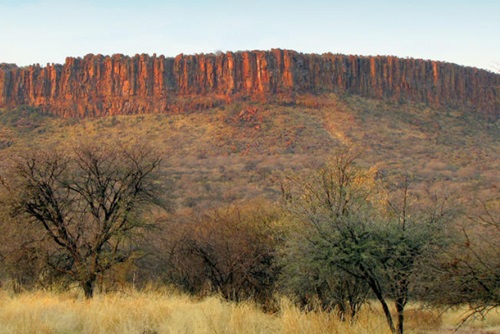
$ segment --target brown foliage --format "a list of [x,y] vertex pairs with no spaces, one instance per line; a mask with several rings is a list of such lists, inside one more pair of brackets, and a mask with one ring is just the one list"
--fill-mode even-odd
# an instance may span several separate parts
[[224,298],[238,301],[251,298],[261,302],[266,302],[271,299],[278,272],[276,261],[277,236],[272,227],[276,214],[262,207],[246,207],[242,208],[234,206],[223,209],[211,210],[193,218],[187,217],[182,217],[175,222],[169,222],[163,234],[162,257],[167,281],[181,287],[189,292],[198,294],[217,293],[221,294]]

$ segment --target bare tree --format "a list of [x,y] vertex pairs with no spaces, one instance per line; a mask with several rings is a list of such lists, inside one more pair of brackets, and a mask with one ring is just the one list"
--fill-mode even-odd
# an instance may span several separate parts
[[461,237],[447,253],[447,258],[436,266],[437,284],[431,285],[431,301],[437,304],[453,306],[468,304],[470,309],[463,317],[461,324],[476,316],[484,317],[491,311],[500,306],[500,206],[500,202],[498,198],[487,201],[478,201],[477,206],[478,213],[470,216],[470,223],[462,228]]
[[120,145],[113,149],[90,145],[85,145],[69,150],[39,150],[15,159],[8,178],[4,178],[4,186],[9,192],[9,203],[12,215],[18,218],[27,220],[42,231],[45,240],[49,240],[53,246],[48,263],[52,269],[70,277],[79,283],[87,298],[92,298],[97,277],[118,263],[126,261],[134,251],[130,244],[132,235],[141,228],[148,225],[141,219],[141,214],[147,206],[156,202],[154,173],[161,162],[160,156],[147,147],[138,145],[126,148]]
[[166,229],[164,244],[167,254],[163,260],[169,273],[168,282],[175,284],[192,293],[215,292],[230,300],[239,301],[251,298],[263,304],[269,303],[272,299],[275,285],[279,269],[276,263],[276,232],[273,226],[277,214],[270,208],[258,205],[248,205],[244,207],[235,206],[206,211],[197,217],[195,213],[185,221],[170,225],[170,229]]

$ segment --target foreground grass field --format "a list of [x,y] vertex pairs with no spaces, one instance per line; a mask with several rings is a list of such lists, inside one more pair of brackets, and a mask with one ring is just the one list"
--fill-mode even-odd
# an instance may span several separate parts
[[[91,300],[86,300],[74,293],[57,293],[41,292],[12,295],[5,291],[0,291],[0,333],[138,333],[142,334],[165,333],[374,333],[389,333],[388,329],[382,314],[375,306],[365,308],[356,323],[342,322],[329,313],[313,312],[302,312],[286,300],[281,300],[279,310],[275,313],[264,313],[253,303],[229,303],[214,297],[202,299],[194,299],[185,295],[165,291],[117,293],[97,296]],[[407,314],[407,333],[450,333],[455,331],[454,327],[464,310],[447,311],[440,316],[439,312],[410,307]],[[486,320],[473,322],[461,328],[457,333],[500,333],[500,313],[492,312]]]

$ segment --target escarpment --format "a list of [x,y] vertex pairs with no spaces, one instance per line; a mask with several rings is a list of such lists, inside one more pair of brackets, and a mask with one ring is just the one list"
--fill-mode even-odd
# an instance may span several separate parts
[[496,120],[500,113],[500,75],[483,70],[447,63],[416,59],[403,59],[387,56],[368,57],[333,54],[304,54],[293,51],[276,49],[269,51],[252,51],[194,55],[179,55],[174,58],[159,56],[138,55],[131,57],[118,54],[112,56],[88,55],[83,58],[67,58],[63,65],[48,64],[44,67],[37,65],[22,68],[9,64],[0,64],[0,107],[14,107],[18,105],[29,105],[39,107],[53,114],[63,116],[90,116],[158,112],[173,112],[191,108],[209,107],[227,100],[245,96],[251,96],[264,98],[276,95],[291,96],[302,93],[318,93],[327,92],[356,94],[366,97],[413,101],[445,106],[468,108]]

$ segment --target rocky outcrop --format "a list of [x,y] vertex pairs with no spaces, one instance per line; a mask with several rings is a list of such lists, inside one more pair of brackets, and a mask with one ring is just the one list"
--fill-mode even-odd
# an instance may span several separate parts
[[266,98],[272,96],[292,96],[296,94],[329,92],[357,94],[367,97],[414,101],[447,106],[470,108],[497,120],[500,113],[500,75],[483,70],[441,62],[381,56],[373,57],[351,56],[332,54],[304,54],[292,51],[276,49],[269,51],[232,52],[202,55],[180,55],[174,58],[159,56],[138,55],[131,57],[118,54],[112,56],[88,55],[83,58],[67,58],[64,65],[48,64],[44,67],[37,65],[22,68],[8,64],[0,64],[0,107],[14,107],[18,105],[28,105],[40,107],[53,114],[64,116],[88,116],[159,112],[174,112],[192,108],[206,108],[231,99],[246,96]]

